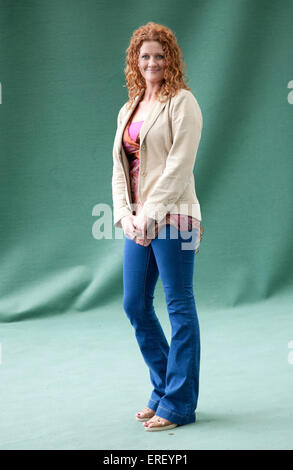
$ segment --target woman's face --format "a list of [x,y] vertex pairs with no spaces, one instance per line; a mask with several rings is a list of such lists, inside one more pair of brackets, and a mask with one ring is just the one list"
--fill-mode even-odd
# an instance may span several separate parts
[[147,82],[152,84],[161,82],[164,76],[165,64],[165,59],[163,50],[161,44],[157,41],[144,41],[141,46],[139,55],[138,62],[139,69],[147,84]]

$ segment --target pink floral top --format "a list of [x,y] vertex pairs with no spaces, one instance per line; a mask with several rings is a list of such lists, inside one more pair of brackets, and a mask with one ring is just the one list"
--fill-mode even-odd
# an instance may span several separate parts
[[[125,128],[123,134],[123,146],[129,162],[129,170],[131,191],[132,203],[135,208],[134,215],[138,215],[142,207],[141,201],[139,200],[138,191],[139,161],[140,162],[139,150],[140,146],[139,133],[144,121],[130,122],[131,117]],[[163,223],[174,225],[179,231],[191,230],[193,228],[197,228],[197,237],[195,250],[195,254],[199,252],[198,248],[204,232],[204,230],[199,220],[193,217],[182,214],[173,214],[167,213]],[[146,239],[135,237],[134,241],[140,245],[147,246],[151,243],[152,238]],[[155,221],[155,237],[157,236],[161,226]]]

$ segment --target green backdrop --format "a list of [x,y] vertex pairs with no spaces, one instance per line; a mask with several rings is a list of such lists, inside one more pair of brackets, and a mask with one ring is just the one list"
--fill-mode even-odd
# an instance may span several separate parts
[[[287,305],[282,322],[276,324],[285,331],[280,345],[285,363],[284,382],[292,384],[292,367],[288,375],[287,343],[293,336],[291,316],[293,275],[292,262],[293,237],[292,198],[293,163],[292,154],[293,134],[292,1],[240,0],[170,0],[142,2],[138,1],[0,0],[0,46],[1,118],[0,161],[1,260],[0,307],[2,354],[2,377],[16,377],[8,359],[13,352],[16,363],[24,337],[21,332],[30,335],[32,322],[22,327],[23,320],[42,320],[40,331],[51,317],[66,313],[68,322],[64,329],[67,341],[68,326],[77,312],[94,314],[96,332],[104,331],[106,338],[114,340],[105,324],[115,337],[113,323],[121,321],[129,341],[133,334],[122,311],[122,277],[123,237],[113,237],[101,239],[95,237],[95,225],[99,218],[95,210],[100,203],[111,205],[112,149],[118,111],[127,98],[123,72],[126,50],[133,30],[150,21],[164,24],[173,30],[182,49],[187,67],[188,84],[199,102],[203,115],[203,131],[194,171],[205,231],[195,263],[195,295],[199,313],[207,311],[212,325],[238,316],[252,328],[260,304],[275,305],[271,308],[272,322],[276,321],[280,312],[277,305]],[[156,302],[163,322],[167,323],[162,286],[158,281]],[[272,337],[269,333],[262,343],[267,345]],[[259,324],[267,319],[265,307]],[[28,374],[22,386],[31,384]],[[7,411],[7,421],[13,423],[12,415]],[[34,355],[34,351],[27,345],[26,353]],[[11,391],[8,379],[6,399]],[[133,338],[132,349],[139,355]],[[8,449],[15,444],[4,440]],[[11,330],[13,325],[19,325],[20,330]],[[92,341],[92,353],[98,342]],[[30,443],[25,442],[19,446],[30,447]],[[273,335],[276,325],[271,323]]]

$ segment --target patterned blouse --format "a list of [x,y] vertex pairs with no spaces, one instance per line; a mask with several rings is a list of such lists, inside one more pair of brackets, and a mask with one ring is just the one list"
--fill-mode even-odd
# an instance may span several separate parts
[[[135,208],[134,215],[138,215],[142,207],[142,203],[139,199],[138,192],[138,182],[140,157],[139,153],[140,143],[140,138],[139,133],[144,121],[139,121],[131,123],[131,117],[123,131],[123,146],[129,162],[129,171],[131,191],[132,203]],[[180,231],[189,231],[193,228],[197,228],[197,238],[195,248],[195,255],[199,252],[198,248],[204,231],[200,221],[194,217],[182,214],[173,214],[167,213],[164,219],[163,225],[168,224],[172,225]],[[140,245],[147,246],[151,243],[152,239],[135,237],[133,241]],[[155,221],[154,238],[158,235],[158,233],[162,226]]]

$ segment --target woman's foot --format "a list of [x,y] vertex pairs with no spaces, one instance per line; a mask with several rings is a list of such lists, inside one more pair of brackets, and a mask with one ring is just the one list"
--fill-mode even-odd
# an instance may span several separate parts
[[145,422],[144,425],[147,431],[157,431],[167,429],[171,429],[177,426],[179,426],[178,425],[166,419],[156,415],[153,416],[153,417]]
[[148,420],[155,415],[155,411],[147,407],[145,407],[145,408],[136,414],[136,419],[140,421],[146,421]]

